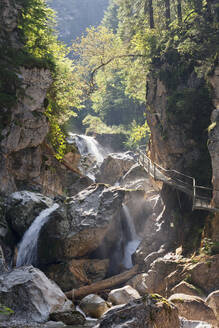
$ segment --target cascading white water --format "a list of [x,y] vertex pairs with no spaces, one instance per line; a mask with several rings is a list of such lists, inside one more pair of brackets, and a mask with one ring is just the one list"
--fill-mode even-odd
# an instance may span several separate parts
[[78,148],[81,155],[85,155],[89,154],[93,155],[96,159],[97,163],[102,163],[103,160],[106,155],[106,153],[102,148],[100,144],[93,137],[84,135],[78,135],[70,133],[69,134],[68,143],[76,142]]
[[58,204],[55,204],[49,208],[42,211],[35,219],[29,228],[25,233],[19,246],[16,264],[17,268],[23,265],[29,265],[31,264],[36,265],[37,259],[37,244],[40,231],[42,227],[47,221],[49,219],[49,215],[56,210],[59,206]]
[[125,215],[129,230],[130,234],[130,239],[127,243],[125,247],[124,252],[123,264],[125,268],[129,269],[133,266],[132,261],[132,254],[135,252],[141,241],[136,232],[134,222],[132,217],[128,208],[124,203],[123,205],[123,211]]

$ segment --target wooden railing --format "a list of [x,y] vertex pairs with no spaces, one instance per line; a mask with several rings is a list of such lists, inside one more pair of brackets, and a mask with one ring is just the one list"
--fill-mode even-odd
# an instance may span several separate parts
[[190,196],[193,200],[192,211],[197,209],[202,210],[206,210],[215,212],[219,212],[219,209],[212,206],[211,202],[212,200],[212,189],[207,187],[198,186],[194,177],[191,177],[184,174],[175,170],[168,170],[153,162],[151,160],[141,149],[138,149],[138,162],[154,180],[162,181],[164,183],[170,185],[174,188],[179,190],[185,193]]

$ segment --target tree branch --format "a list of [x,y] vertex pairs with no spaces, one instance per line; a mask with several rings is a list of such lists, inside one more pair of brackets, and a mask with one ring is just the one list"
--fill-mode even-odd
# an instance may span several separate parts
[[145,55],[135,54],[127,54],[123,55],[119,55],[111,58],[105,62],[102,63],[98,66],[91,72],[90,83],[91,87],[89,93],[89,94],[93,92],[94,88],[94,80],[95,74],[96,74],[98,70],[107,65],[113,61],[117,59],[128,57],[134,58],[137,57],[146,57]]

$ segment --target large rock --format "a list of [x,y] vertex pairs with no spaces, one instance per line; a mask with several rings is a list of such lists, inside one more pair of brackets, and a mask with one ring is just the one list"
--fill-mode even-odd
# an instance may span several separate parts
[[127,284],[134,288],[136,290],[137,290],[140,295],[143,296],[146,294],[147,294],[148,290],[145,280],[145,277],[147,277],[147,274],[145,273],[141,273],[131,278],[127,283]]
[[213,311],[200,297],[183,294],[173,294],[169,299],[170,302],[174,303],[177,307],[181,316],[187,318],[185,319],[194,320],[200,320],[205,321],[211,324],[216,324],[216,318]]
[[80,303],[80,307],[86,315],[96,318],[100,318],[109,308],[108,304],[99,296],[94,294],[90,294],[83,298]]
[[13,231],[15,231],[18,237],[21,238],[26,230],[27,230],[36,217],[40,214],[41,211],[47,208],[51,207],[54,202],[53,200],[41,194],[27,191],[19,191],[21,192],[16,192],[10,195],[7,200],[6,214],[6,218],[10,226],[13,227]]
[[200,288],[208,294],[215,290],[219,289],[219,277],[218,273],[219,263],[219,254],[212,256],[205,258],[198,263],[191,265],[188,269],[188,274],[190,275],[191,279],[190,279],[194,285]]
[[100,246],[105,254],[102,258],[107,258],[109,253],[116,244],[118,238],[118,232],[121,232],[120,212],[125,194],[125,190],[119,189],[114,187],[110,188],[104,185],[97,184],[89,187],[73,197],[68,199],[66,206],[52,213],[53,214],[41,230],[38,243],[38,258],[40,265],[46,265],[84,256],[89,254]]
[[111,290],[108,297],[108,300],[114,304],[114,305],[125,304],[135,299],[141,298],[137,290],[136,290],[132,287],[127,285],[119,289]]
[[79,288],[78,287],[98,281],[102,280],[106,277],[109,267],[109,260],[107,259],[100,260],[96,259],[76,259],[65,263],[53,264],[45,268],[44,267],[44,271],[48,277],[56,282],[60,287],[64,291],[68,291],[75,287]]
[[[153,262],[151,266],[149,271],[141,277],[142,281],[146,287],[146,291],[149,293],[158,293],[164,296],[168,296],[168,290],[178,283],[182,280],[182,274],[184,267],[180,263],[179,265],[177,257],[170,253],[163,257],[164,258],[159,258]],[[137,289],[137,282],[136,287]]]
[[177,308],[172,304],[158,295],[151,296],[149,295],[144,298],[132,301],[125,305],[121,306],[117,306],[108,311],[100,321],[98,325],[95,326],[95,328],[127,328],[125,327],[134,328],[150,328],[154,327],[161,328],[179,328],[180,325]]
[[128,153],[122,153],[114,154],[114,153],[107,156],[104,160],[100,168],[100,170],[96,177],[97,182],[99,182],[113,185],[131,168],[135,163],[133,156],[132,156]]
[[154,189],[150,181],[149,175],[147,173],[143,167],[137,163],[131,167],[125,175],[121,178],[120,185],[126,188],[144,189],[146,191],[154,190]]
[[181,281],[180,283],[173,287],[170,291],[171,294],[179,294],[179,293],[196,296],[202,296],[203,294],[203,292],[198,288],[197,288],[191,284],[185,281]]
[[219,322],[219,290],[217,290],[213,292],[209,295],[208,296],[206,300],[207,305],[213,310],[218,322]]
[[48,320],[50,314],[54,312],[60,312],[72,309],[72,304],[65,296],[59,287],[45,276],[41,271],[31,266],[15,269],[8,273],[4,273],[0,275],[0,299],[2,304],[12,309],[14,313],[10,318],[11,320],[15,319],[18,320],[20,319],[28,321],[44,322]]

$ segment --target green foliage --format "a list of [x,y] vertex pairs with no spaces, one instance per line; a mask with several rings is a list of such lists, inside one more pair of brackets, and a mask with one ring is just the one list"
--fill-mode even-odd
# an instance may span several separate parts
[[212,241],[210,238],[205,238],[202,240],[202,244],[200,250],[200,254],[213,255],[218,253],[219,249],[219,242]]
[[13,310],[8,307],[4,306],[5,305],[0,304],[0,318],[2,314],[3,315],[8,315],[9,316],[13,314],[15,312]]
[[113,30],[114,33],[116,33],[118,26],[119,21],[118,18],[118,12],[119,6],[117,2],[117,0],[111,0],[107,9],[104,14],[104,17],[102,21],[102,25],[103,25],[109,29],[109,30]]
[[150,137],[150,130],[146,121],[145,122],[143,125],[140,125],[135,122],[137,121],[133,121],[131,125],[131,129],[130,130],[128,139],[126,143],[126,146],[129,148],[134,149],[132,148],[136,149],[140,146],[143,145],[147,145],[149,141]]
[[90,115],[88,115],[84,118],[83,123],[86,126],[88,126],[86,130],[86,134],[125,134],[127,133],[123,127],[121,126],[107,126],[99,117]]

